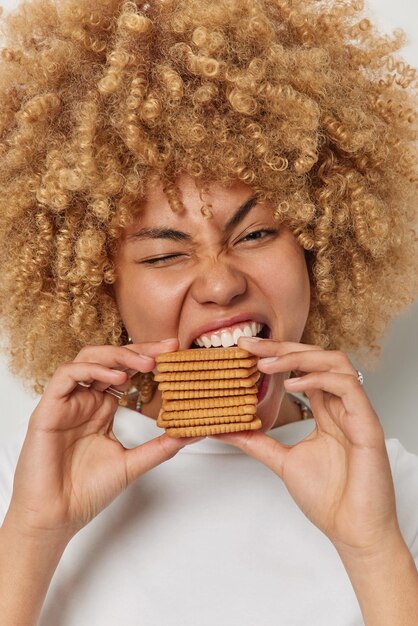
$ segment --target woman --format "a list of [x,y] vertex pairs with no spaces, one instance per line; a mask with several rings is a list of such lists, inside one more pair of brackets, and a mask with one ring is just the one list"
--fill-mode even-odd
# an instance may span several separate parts
[[[415,624],[418,616],[417,531],[417,459],[395,441],[385,443],[383,430],[345,351],[378,350],[377,342],[390,319],[415,297],[417,282],[417,245],[414,231],[416,174],[415,71],[392,55],[403,42],[380,37],[357,2],[329,4],[265,0],[206,3],[200,0],[102,3],[64,1],[54,4],[37,0],[6,19],[8,46],[2,53],[1,310],[13,371],[33,383],[41,396],[23,436],[4,449],[1,476],[3,523],[0,536],[0,592],[3,624],[208,624],[350,624]],[[152,379],[156,355],[201,344],[208,346],[235,343],[259,357],[258,414],[262,430],[203,438],[170,438],[155,426],[162,399]],[[307,394],[314,419],[300,420],[306,412],[291,393]],[[131,408],[117,408],[121,390]]]

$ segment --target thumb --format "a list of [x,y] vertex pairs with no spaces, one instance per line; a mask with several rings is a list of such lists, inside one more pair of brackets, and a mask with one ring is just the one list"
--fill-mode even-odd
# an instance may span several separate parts
[[233,433],[212,436],[211,438],[217,439],[241,449],[245,453],[261,462],[275,473],[281,478],[283,477],[283,469],[285,460],[290,447],[285,445],[266,435],[265,433],[257,431],[245,431],[241,432]]
[[201,440],[205,437],[178,437],[180,438],[170,437],[166,434],[162,435],[139,446],[125,451],[127,483],[130,484],[140,476],[164,462],[175,456],[177,452],[186,446]]

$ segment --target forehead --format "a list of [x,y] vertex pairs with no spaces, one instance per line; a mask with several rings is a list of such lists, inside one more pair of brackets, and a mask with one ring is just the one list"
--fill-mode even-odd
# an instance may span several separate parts
[[164,191],[162,183],[150,189],[145,200],[141,204],[141,208],[139,220],[141,224],[147,226],[164,221],[165,224],[183,224],[193,222],[208,223],[207,219],[202,212],[202,207],[209,207],[212,215],[211,223],[222,225],[230,218],[240,205],[253,195],[252,188],[238,180],[228,186],[215,182],[206,184],[202,190],[197,185],[194,179],[184,174],[177,180],[176,184],[184,210],[178,213],[174,212],[171,207],[167,196]]

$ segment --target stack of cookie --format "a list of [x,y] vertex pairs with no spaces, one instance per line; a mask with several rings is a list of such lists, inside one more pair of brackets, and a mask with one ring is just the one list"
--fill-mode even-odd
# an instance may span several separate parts
[[256,383],[259,377],[256,365],[256,358],[251,356],[248,352],[237,347],[230,348],[192,349],[162,354],[156,357],[158,373],[155,377],[162,395],[162,407],[156,424],[165,429],[168,435],[174,437],[192,437],[258,429],[262,426],[260,419],[256,416],[257,392]]

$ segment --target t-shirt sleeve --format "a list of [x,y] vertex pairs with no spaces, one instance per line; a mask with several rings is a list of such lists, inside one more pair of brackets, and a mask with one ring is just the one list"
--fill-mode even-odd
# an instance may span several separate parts
[[409,548],[418,568],[418,456],[407,451],[397,439],[389,439],[386,443],[391,464],[395,490],[397,511],[400,528],[405,541]]
[[10,503],[13,487],[13,483],[14,475],[21,447],[22,447],[27,428],[27,424],[22,424],[6,441],[1,443],[0,448],[0,525],[2,524]]

